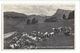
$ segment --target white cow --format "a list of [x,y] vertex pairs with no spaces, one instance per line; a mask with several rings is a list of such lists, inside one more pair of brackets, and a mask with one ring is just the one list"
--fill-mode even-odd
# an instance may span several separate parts
[[54,32],[51,32],[50,35],[54,35]]
[[15,47],[15,45],[14,44],[10,44],[10,46],[13,50]]
[[24,35],[21,36],[25,36],[29,34],[25,32],[21,33]]
[[47,33],[49,32],[46,32],[45,31],[44,36],[49,34]]

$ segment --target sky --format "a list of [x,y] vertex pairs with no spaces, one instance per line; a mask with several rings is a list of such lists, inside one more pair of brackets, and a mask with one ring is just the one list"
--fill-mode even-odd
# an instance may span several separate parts
[[75,9],[75,5],[71,4],[61,4],[57,5],[59,4],[47,5],[30,5],[22,4],[24,5],[16,4],[18,5],[14,4],[15,5],[11,4],[12,5],[6,4],[8,5],[3,5],[3,11],[8,12],[6,11],[11,12],[16,12],[23,13],[27,15],[33,15],[31,14],[41,15],[45,15],[49,16],[53,15],[56,11],[58,9],[70,10],[74,10]]

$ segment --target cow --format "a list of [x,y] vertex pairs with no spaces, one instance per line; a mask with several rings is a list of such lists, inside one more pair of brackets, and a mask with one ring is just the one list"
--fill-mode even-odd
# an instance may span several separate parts
[[16,48],[15,47],[14,44],[10,44],[9,48],[10,47],[12,49]]
[[71,32],[71,27],[62,27],[61,29],[61,33],[62,31],[65,35],[69,36]]
[[61,31],[57,28],[52,28],[52,29],[55,35],[56,34],[60,32]]
[[54,32],[50,32],[49,35],[51,37],[53,37],[55,35]]

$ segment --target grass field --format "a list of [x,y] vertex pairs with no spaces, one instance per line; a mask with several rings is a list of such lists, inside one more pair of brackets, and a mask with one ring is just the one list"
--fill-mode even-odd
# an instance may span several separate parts
[[[39,24],[34,24],[34,25],[27,25],[27,24],[24,24],[22,27],[21,26],[18,26],[18,27],[14,26],[16,28],[16,31],[19,31],[19,32],[27,32],[28,33],[32,32],[32,31],[40,31],[44,33],[44,32],[51,32],[52,30],[51,28],[55,27],[53,28],[64,27],[64,26],[71,27],[72,28],[72,33],[74,33],[74,20],[63,20],[63,21],[58,21],[58,22],[46,22],[46,23],[39,23]],[[56,34],[54,37],[49,38],[48,40],[45,40],[37,43],[38,48],[74,48],[74,36],[66,36],[65,34],[61,33]],[[12,29],[10,28],[10,29],[7,29],[11,31],[13,28]],[[3,30],[7,32],[7,30]],[[5,43],[5,44],[7,44]],[[6,46],[4,45],[6,47]],[[6,41],[7,41],[7,40]]]
[[53,30],[51,28],[55,27],[53,28],[63,27],[68,26],[66,27],[71,27],[72,28],[72,32],[74,32],[74,20],[64,20],[62,21],[55,22],[51,22],[41,23],[35,24],[31,25],[33,24],[29,25],[25,24],[21,27],[22,26],[19,26],[16,28],[20,30],[18,31],[22,31],[23,33],[23,31],[28,32],[35,31],[33,30],[38,31],[44,32],[48,31],[49,32]]

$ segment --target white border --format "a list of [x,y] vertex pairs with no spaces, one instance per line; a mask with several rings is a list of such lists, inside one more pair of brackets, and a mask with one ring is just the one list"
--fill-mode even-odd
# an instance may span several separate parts
[[[73,53],[78,53],[80,48],[80,41],[79,43],[80,37],[80,32],[79,34],[80,30],[79,25],[80,27],[79,23],[80,25],[79,21],[80,23],[80,19],[79,16],[80,18],[79,14],[80,10],[78,9],[80,8],[79,5],[79,1],[62,1],[64,2],[60,1],[51,1],[53,2],[47,1],[42,1],[44,2],[40,1],[26,1],[28,2],[22,1],[24,2],[20,1],[21,2],[17,1],[13,2],[14,1],[10,2],[12,1],[8,2],[9,1],[5,2],[0,2],[3,4],[17,4],[15,3],[20,4],[25,4],[23,3],[30,4],[40,4],[38,5],[46,4],[44,5],[49,4],[54,4],[52,3],[57,4],[58,4],[58,5],[63,3],[64,4],[74,4],[74,2],[76,6],[75,11],[75,49],[64,49],[66,50],[62,49],[53,49],[49,50],[51,49],[47,50],[49,49],[45,50],[40,50],[42,49],[38,50],[1,50],[0,52],[5,53],[12,53],[16,52],[19,53],[17,52],[22,53],[24,52],[35,53],[33,52],[38,53],[51,53],[49,52],[54,53],[52,52],[59,53],[70,53],[68,52]],[[0,29],[1,29],[2,26],[3,28],[3,21],[1,23],[1,20],[4,20],[3,19],[1,9],[1,4],[0,6],[0,16],[1,19],[0,20],[0,26],[1,24]],[[2,30],[0,30],[0,37],[1,37],[1,32],[3,34]],[[3,42],[0,42],[0,44],[2,43]],[[0,46],[1,49],[1,45]],[[2,47],[3,47],[3,46],[2,45]],[[1,41],[1,39],[0,40]]]

